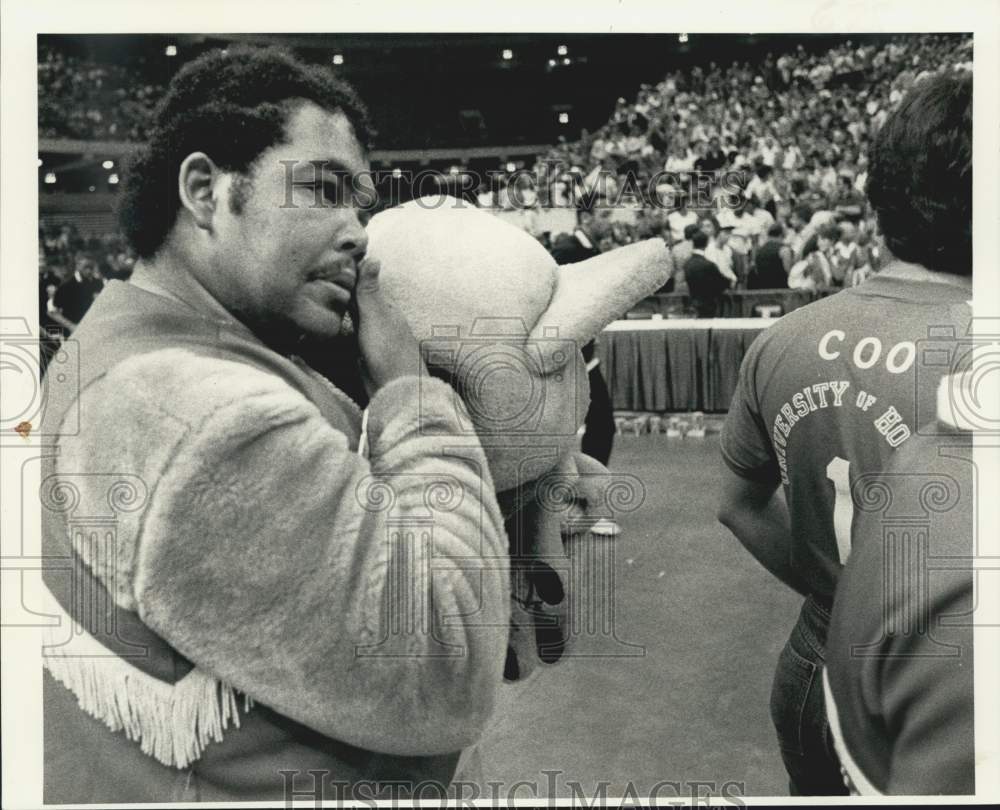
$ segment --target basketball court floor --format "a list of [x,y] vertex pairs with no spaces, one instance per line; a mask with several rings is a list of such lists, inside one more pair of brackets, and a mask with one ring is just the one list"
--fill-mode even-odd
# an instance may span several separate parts
[[[572,797],[574,781],[590,796],[606,781],[608,796],[623,796],[629,781],[640,797],[660,782],[682,783],[685,796],[694,782],[714,782],[717,796],[729,782],[731,795],[787,795],[787,783],[768,713],[770,683],[779,652],[796,619],[801,599],[762,569],[716,519],[721,469],[718,435],[680,439],[648,434],[617,437],[610,469],[639,476],[647,492],[642,507],[618,518],[622,531],[613,551],[614,593],[613,636],[583,636],[574,656],[537,674],[528,684],[506,686],[491,726],[479,748],[479,779],[487,797],[487,780],[511,785],[522,779],[537,786],[543,798],[554,783],[557,797]],[[665,802],[674,797],[673,787],[663,787],[660,794]],[[531,798],[531,788],[521,787],[516,797]]]

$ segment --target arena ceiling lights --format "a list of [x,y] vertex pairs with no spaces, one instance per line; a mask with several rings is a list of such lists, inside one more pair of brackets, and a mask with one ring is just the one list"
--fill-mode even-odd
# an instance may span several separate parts
[[572,58],[568,56],[568,46],[565,44],[559,44],[556,49],[556,57],[547,59],[547,70],[550,71],[560,66],[569,66],[576,62],[583,62],[588,61],[584,58]]

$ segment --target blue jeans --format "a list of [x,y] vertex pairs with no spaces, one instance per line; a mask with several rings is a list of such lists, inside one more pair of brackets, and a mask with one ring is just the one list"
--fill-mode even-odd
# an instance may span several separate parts
[[826,634],[830,618],[829,611],[813,597],[808,597],[803,605],[797,622],[780,655],[773,683],[770,704],[771,715],[777,734],[782,757],[789,777],[790,795],[848,795],[844,782],[825,712],[822,682]]

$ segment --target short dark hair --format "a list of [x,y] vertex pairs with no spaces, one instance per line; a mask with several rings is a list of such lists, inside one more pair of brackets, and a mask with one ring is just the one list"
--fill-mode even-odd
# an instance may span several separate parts
[[708,236],[704,231],[698,230],[691,237],[692,244],[695,249],[704,249],[708,244]]
[[799,219],[808,224],[810,221],[813,214],[811,207],[806,204],[799,204],[793,209],[793,213],[797,215]]
[[964,275],[972,274],[972,74],[954,75],[940,74],[920,81],[889,116],[874,138],[870,150],[866,193],[875,212],[887,247],[899,259],[921,265],[933,271]]
[[775,223],[770,226],[767,233],[769,237],[781,238],[784,234],[784,229],[782,225],[778,223]]
[[367,151],[374,135],[366,109],[351,86],[339,80],[325,67],[305,64],[286,51],[271,47],[235,46],[225,50],[211,50],[183,66],[174,77],[154,113],[147,143],[135,152],[126,166],[123,188],[118,207],[118,217],[125,236],[140,257],[151,258],[160,249],[174,225],[181,204],[176,188],[180,165],[189,154],[203,150],[221,170],[246,175],[263,152],[285,140],[288,120],[301,101],[313,102],[327,111],[342,111],[351,123],[357,140]]
[[690,224],[685,226],[683,234],[685,240],[691,240],[694,234],[700,231],[700,227],[696,224]]
[[699,230],[702,222],[710,222],[716,232],[721,230],[717,217],[713,213],[710,212],[706,213],[701,213],[698,223]]
[[838,225],[834,223],[827,223],[819,229],[817,235],[826,239],[833,241],[835,241],[839,239],[841,231]]

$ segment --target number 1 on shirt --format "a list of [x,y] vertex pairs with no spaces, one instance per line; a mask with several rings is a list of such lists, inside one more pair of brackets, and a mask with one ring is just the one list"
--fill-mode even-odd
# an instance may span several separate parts
[[850,462],[838,456],[833,458],[826,468],[827,478],[833,482],[835,490],[835,502],[833,518],[835,535],[838,549],[839,560],[841,565],[845,565],[850,554],[851,548],[851,531],[853,520],[853,502],[850,490],[849,472]]

